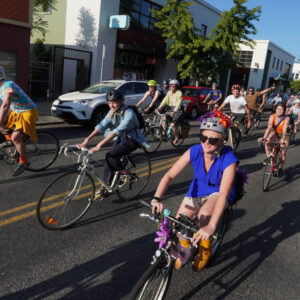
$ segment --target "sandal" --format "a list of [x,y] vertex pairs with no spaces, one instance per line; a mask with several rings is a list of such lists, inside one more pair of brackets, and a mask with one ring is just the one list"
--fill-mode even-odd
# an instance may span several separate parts
[[173,144],[177,144],[179,140],[178,136],[177,138],[176,136],[172,142]]

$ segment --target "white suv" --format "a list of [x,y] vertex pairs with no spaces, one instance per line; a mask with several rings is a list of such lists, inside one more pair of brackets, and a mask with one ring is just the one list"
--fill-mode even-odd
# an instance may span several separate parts
[[[125,104],[132,105],[136,105],[148,89],[147,81],[136,81],[114,80],[106,80],[108,81],[103,81],[88,87],[83,90],[65,94],[58,97],[58,99],[53,102],[51,109],[51,114],[62,119],[68,123],[77,123],[88,124],[94,126],[98,124],[104,117],[107,113],[109,109],[106,99],[106,93],[112,89],[117,89],[121,91],[125,98]],[[140,106],[143,108],[149,105],[152,99],[150,97]]]

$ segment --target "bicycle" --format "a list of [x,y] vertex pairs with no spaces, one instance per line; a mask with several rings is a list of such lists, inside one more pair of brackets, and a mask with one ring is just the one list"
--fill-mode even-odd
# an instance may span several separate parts
[[[148,153],[152,153],[158,150],[164,138],[165,141],[170,141],[171,145],[175,147],[177,147],[181,146],[185,139],[185,136],[179,134],[179,138],[178,142],[174,145],[173,141],[175,137],[173,130],[170,124],[172,120],[172,119],[169,114],[170,113],[161,114],[157,111],[155,111],[157,118],[155,121],[145,133],[144,135],[145,135],[147,142],[150,146],[150,148],[146,149],[143,150]],[[164,114],[166,117],[166,126],[167,130],[164,129],[162,125]]]
[[[33,142],[27,134],[23,134],[23,140],[26,146],[26,151],[27,157],[30,163],[27,169],[34,172],[41,171],[47,168],[54,163],[58,155],[59,151],[59,142],[56,136],[52,133],[46,130],[36,130],[37,138],[38,142]],[[0,167],[3,172],[10,172],[13,165],[17,163],[19,158],[19,155],[14,145],[9,146],[0,148]],[[11,134],[14,130],[8,130],[5,134]],[[1,132],[2,140],[4,135]]]
[[242,138],[242,134],[237,122],[235,120],[233,115],[229,116],[232,121],[231,125],[229,127],[227,132],[225,136],[225,144],[231,147],[234,153],[235,152],[236,152]]
[[[77,157],[77,162],[79,165],[77,170],[69,171],[55,178],[45,189],[42,193],[38,202],[37,209],[37,216],[40,223],[43,227],[52,230],[64,229],[69,227],[82,218],[89,208],[92,203],[96,201],[100,203],[103,199],[116,192],[119,197],[124,200],[131,200],[142,192],[146,186],[150,178],[151,172],[151,163],[145,154],[124,155],[121,159],[125,168],[125,172],[116,171],[110,184],[105,183],[93,170],[96,166],[88,161],[93,153],[88,153],[88,148],[83,148],[79,151],[76,145],[72,145],[64,144],[59,151],[68,157],[68,151],[72,151]],[[99,186],[99,192],[96,192],[96,186]],[[103,162],[99,166],[106,166]]]
[[283,147],[282,148],[279,142],[272,142],[271,140],[270,144],[271,148],[271,153],[266,162],[266,165],[263,177],[263,192],[267,191],[271,181],[271,177],[274,176],[274,177],[278,177],[278,173],[279,165],[281,162],[281,154],[283,150],[287,150],[285,146]]
[[[154,299],[152,300],[162,299],[166,293],[172,275],[175,259],[173,257],[174,251],[178,251],[178,234],[191,241],[191,236],[198,230],[195,226],[193,221],[185,215],[180,215],[178,219],[173,216],[171,210],[167,209],[164,209],[163,213],[151,216],[143,213],[139,216],[148,218],[152,221],[159,223],[162,235],[161,236],[160,247],[153,256],[152,261],[150,266],[142,276],[137,283],[130,294],[129,299]],[[221,244],[228,227],[232,214],[232,204],[225,209],[225,210],[215,233],[212,237],[212,243],[211,247],[212,253],[210,260],[214,257]],[[186,265],[193,260],[194,257],[197,253],[197,246],[193,246],[191,243],[184,265]],[[151,205],[141,200],[140,202],[151,209]]]

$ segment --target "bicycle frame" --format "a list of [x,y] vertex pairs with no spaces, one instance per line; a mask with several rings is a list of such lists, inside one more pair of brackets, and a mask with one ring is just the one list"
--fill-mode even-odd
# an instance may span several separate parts
[[[283,149],[285,149],[286,152],[286,148],[281,147],[280,143],[271,141],[270,143],[271,145],[270,153],[271,151],[271,157],[273,157],[271,169],[272,175],[277,169],[277,167],[281,161],[281,157]],[[276,165],[277,158],[279,153],[280,157],[279,158],[279,161]]]
[[[155,111],[155,113],[159,119],[158,118],[159,122],[158,121],[160,128],[165,136],[169,139],[167,140],[170,141],[171,139],[171,131],[173,130],[170,124],[170,118],[171,118],[168,112],[164,114],[162,114],[157,111]],[[162,122],[166,121],[166,125],[167,129],[165,130],[162,125]],[[166,120],[162,120],[164,116],[166,116]]]
[[[77,160],[77,164],[81,162],[81,164],[77,170],[81,172],[80,173],[71,192],[67,195],[70,196],[73,194],[76,189],[77,193],[73,197],[76,198],[78,194],[83,181],[85,173],[88,172],[95,178],[97,179],[97,183],[104,187],[110,194],[114,192],[117,188],[118,187],[117,182],[119,176],[118,176],[120,172],[116,171],[113,178],[111,185],[107,185],[96,173],[93,169],[95,166],[89,163],[89,159],[93,153],[88,153],[88,149],[84,147],[81,150],[80,154],[79,154],[74,150],[79,150],[76,145],[70,145],[66,142],[61,148],[59,154],[64,153],[65,156],[68,157],[68,151],[72,151],[74,154],[78,156]],[[101,165],[103,166],[106,164],[102,163]]]

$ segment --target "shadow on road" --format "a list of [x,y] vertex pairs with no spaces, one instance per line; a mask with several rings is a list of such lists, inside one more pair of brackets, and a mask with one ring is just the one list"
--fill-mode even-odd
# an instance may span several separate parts
[[[125,206],[118,209],[114,209],[110,211],[104,213],[78,222],[69,229],[76,227],[85,226],[92,223],[104,221],[104,220],[122,215],[126,214],[130,212],[138,209],[144,207],[143,205],[139,203],[137,199],[142,199],[145,201],[149,200],[150,201],[154,194],[153,190],[146,193],[140,195],[134,200],[130,200],[130,204]],[[180,183],[171,185],[166,195],[164,196],[164,200],[179,195],[185,194],[190,183],[190,181],[186,181]],[[114,203],[122,203],[127,202],[118,198],[112,201]],[[110,201],[109,197],[102,201]]]
[[[150,264],[152,256],[158,245],[154,242],[155,234],[153,233],[123,244],[113,248],[107,253],[58,275],[20,291],[6,295],[4,299],[42,299],[56,297],[55,295],[60,295],[59,299],[100,299],[107,300],[124,299],[129,293]],[[245,212],[242,210],[236,210],[233,217],[233,221],[243,216]],[[98,284],[100,275],[102,283]],[[105,272],[111,272],[109,276]],[[154,232],[156,226],[154,225]]]
[[[300,233],[300,219],[299,215],[300,207],[300,200],[296,200],[291,202],[282,204],[282,209],[277,213],[270,217],[265,221],[251,228],[234,239],[222,245],[222,254],[216,257],[215,264],[225,265],[219,270],[205,280],[199,285],[180,299],[184,300],[190,299],[204,288],[207,284],[212,282],[220,292],[215,299],[223,299],[231,293],[257,269],[274,251],[278,245],[295,234]],[[295,257],[298,255],[295,251]]]
[[[269,186],[268,191],[272,191],[277,190],[288,184],[289,184],[296,180],[300,177],[300,164],[293,166],[283,169],[284,174],[282,178],[278,181],[272,184],[272,178],[274,181],[274,177],[272,177],[271,181],[271,185]],[[278,179],[278,178],[279,177],[275,178]]]

